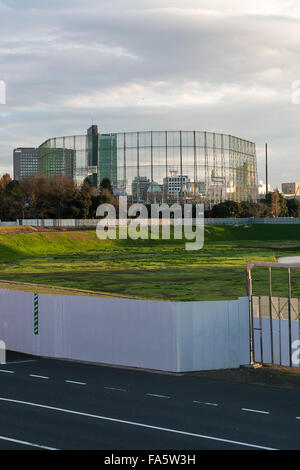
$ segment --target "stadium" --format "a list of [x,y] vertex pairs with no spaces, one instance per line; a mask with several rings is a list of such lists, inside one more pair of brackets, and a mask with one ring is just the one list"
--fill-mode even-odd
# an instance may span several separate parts
[[50,138],[39,147],[40,155],[40,172],[48,177],[63,173],[80,184],[87,176],[93,186],[99,187],[104,179],[110,179],[115,195],[127,195],[132,202],[156,203],[163,202],[202,202],[208,207],[226,200],[257,202],[257,179],[256,148],[254,143],[234,136],[210,132],[194,131],[151,131],[103,134],[99,133],[97,126],[93,125],[88,130],[86,135],[69,136]]

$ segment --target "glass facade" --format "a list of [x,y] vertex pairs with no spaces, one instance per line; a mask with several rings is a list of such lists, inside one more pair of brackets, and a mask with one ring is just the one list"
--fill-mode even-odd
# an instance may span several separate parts
[[257,198],[257,185],[256,149],[254,143],[228,135],[194,131],[158,131],[105,134],[99,134],[96,126],[92,126],[86,135],[49,139],[40,146],[40,162],[41,172],[48,176],[59,173],[65,173],[79,184],[88,176],[99,187],[103,178],[108,178],[111,182],[116,195],[126,195],[134,202],[204,202],[206,207],[227,200],[256,202]]

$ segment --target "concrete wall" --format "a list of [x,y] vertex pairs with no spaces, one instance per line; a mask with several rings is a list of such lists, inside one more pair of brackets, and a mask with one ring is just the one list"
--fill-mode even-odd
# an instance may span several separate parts
[[249,363],[249,340],[248,299],[244,298],[234,301],[206,302],[163,302],[123,299],[70,296],[39,295],[39,335],[34,335],[34,294],[21,292],[0,290],[0,339],[4,341],[8,349],[49,357],[70,359],[175,372],[224,368],[234,368]]

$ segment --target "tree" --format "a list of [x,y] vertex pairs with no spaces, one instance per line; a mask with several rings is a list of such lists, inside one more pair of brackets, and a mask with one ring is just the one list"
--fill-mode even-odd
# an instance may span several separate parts
[[299,217],[300,211],[300,200],[296,199],[289,199],[287,200],[287,204],[288,212],[290,217]]
[[213,207],[211,211],[211,217],[214,218],[221,218],[236,217],[240,217],[241,211],[241,207],[239,203],[234,201],[228,201],[230,200],[223,202],[218,204],[214,206]]
[[0,219],[5,221],[14,220],[23,216],[23,206],[22,193],[20,189],[18,181],[11,179],[9,174],[4,174],[0,179]]
[[80,214],[80,193],[78,189],[75,185],[73,180],[69,178],[64,175],[57,175],[52,178],[48,180],[48,204],[49,214],[50,218],[77,218]]
[[252,218],[250,217],[258,218],[262,216],[264,209],[263,205],[262,204],[245,201],[244,201],[240,203],[240,217],[247,218]]
[[112,194],[113,194],[113,191],[110,179],[108,178],[104,178],[101,183],[100,188],[100,192],[103,192],[101,191],[106,190]]
[[81,187],[79,192],[80,194],[80,216],[83,218],[87,218],[89,217],[90,209],[92,202],[92,197],[93,189],[88,178],[86,178],[83,183]]
[[0,179],[0,192],[5,191],[7,184],[11,182],[12,181],[10,175],[6,173],[6,174],[3,175]]
[[24,214],[24,218],[44,218],[48,216],[48,202],[49,180],[43,175],[34,175],[25,178],[20,181],[20,186],[23,196]]
[[280,191],[273,191],[275,192],[270,192],[266,195],[265,202],[267,213],[272,217],[284,217],[288,216],[288,212],[287,203],[286,199],[278,192]]
[[[97,200],[97,207],[102,201],[107,199],[105,195],[100,196],[99,191],[91,186],[90,182],[86,179],[79,189],[72,179],[70,179],[64,175],[57,175],[51,178],[47,178],[42,175],[34,175],[21,180],[20,182],[12,180],[9,175],[4,175],[0,180],[0,219],[5,220],[14,220],[17,218],[38,218],[42,219],[47,218],[85,218],[91,216],[92,199]],[[108,192],[110,198],[113,196]]]

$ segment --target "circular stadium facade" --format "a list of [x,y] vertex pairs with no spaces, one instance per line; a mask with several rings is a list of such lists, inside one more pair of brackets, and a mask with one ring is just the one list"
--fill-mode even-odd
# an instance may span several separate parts
[[197,131],[154,131],[102,134],[98,132],[97,126],[92,126],[85,135],[54,138],[49,139],[40,146],[40,157],[41,173],[48,177],[63,173],[73,179],[79,184],[88,176],[93,186],[99,187],[104,178],[111,181],[115,195],[127,195],[129,200],[136,202],[152,203],[169,202],[203,202],[208,207],[214,204],[228,200],[257,202],[257,172],[255,143],[229,135]]

